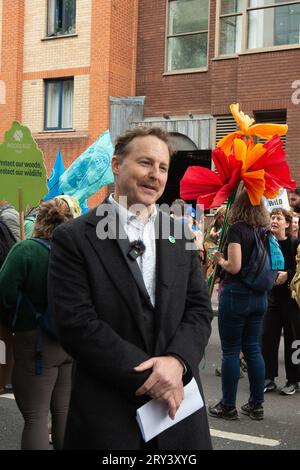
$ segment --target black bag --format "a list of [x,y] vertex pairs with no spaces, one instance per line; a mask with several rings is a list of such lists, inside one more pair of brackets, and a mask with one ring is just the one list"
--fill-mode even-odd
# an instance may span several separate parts
[[247,266],[243,267],[238,274],[241,281],[253,290],[262,292],[271,290],[275,282],[278,273],[278,269],[272,269],[272,261],[270,253],[270,245],[269,240],[270,234],[266,229],[259,227],[255,227],[254,230],[255,243]]
[[6,224],[6,223],[0,220],[0,269],[3,264],[6,257],[12,247],[16,242],[16,240],[14,236],[9,228]]

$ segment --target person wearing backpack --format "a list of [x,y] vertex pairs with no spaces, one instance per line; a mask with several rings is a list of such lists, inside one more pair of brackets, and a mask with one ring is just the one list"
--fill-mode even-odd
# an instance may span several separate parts
[[277,208],[272,210],[271,215],[271,231],[277,238],[284,257],[284,269],[279,273],[274,286],[269,295],[267,312],[264,317],[262,336],[262,350],[266,368],[265,393],[273,391],[277,389],[275,379],[278,375],[278,354],[282,328],[284,339],[284,357],[286,376],[286,385],[280,389],[280,395],[291,395],[295,394],[299,387],[300,375],[300,364],[293,364],[292,357],[294,351],[293,346],[294,341],[300,339],[300,309],[295,299],[292,298],[290,284],[296,272],[296,259],[297,251],[300,241],[292,236],[292,214],[283,208]]
[[248,367],[248,376],[250,384],[249,401],[241,407],[241,413],[248,415],[251,419],[258,420],[263,419],[264,384],[265,368],[260,346],[260,333],[263,316],[267,308],[267,291],[254,289],[245,283],[245,277],[242,278],[241,274],[249,264],[252,252],[256,247],[256,235],[269,225],[269,215],[262,202],[256,206],[252,206],[247,193],[243,190],[233,204],[230,217],[230,223],[225,246],[224,255],[218,252],[214,255],[214,261],[219,264],[225,273],[220,298],[218,316],[219,331],[222,349],[222,368],[221,372],[222,386],[222,398],[216,405],[208,407],[210,416],[230,420],[234,420],[238,418],[236,403],[237,388],[240,375],[240,352],[242,351]]
[[6,201],[4,200],[0,200],[0,221],[4,222],[9,229],[13,235],[16,241],[20,241],[20,227],[19,214],[17,210],[10,204]]
[[[12,206],[5,201],[1,200],[0,203],[0,269],[4,262],[4,261],[12,247],[20,237],[19,222],[19,214]],[[11,378],[12,374],[13,362],[12,334],[0,321],[0,340],[5,342],[6,350],[6,364],[0,364],[0,395],[10,393],[12,392]]]
[[[34,239],[27,239],[16,244],[9,253],[0,271],[0,308],[1,320],[14,331],[13,344],[15,362],[13,372],[13,384],[16,401],[25,421],[22,436],[21,449],[26,450],[40,450],[49,448],[48,421],[48,415],[51,410],[52,422],[52,437],[54,449],[62,449],[71,388],[71,381],[72,359],[62,348],[57,339],[43,331],[40,337],[41,327],[40,319],[48,314],[47,303],[47,282],[49,251],[48,247],[54,230],[57,226],[73,218],[72,212],[66,200],[56,198],[40,204],[36,220],[34,232]],[[38,343],[42,343],[42,348],[37,349]]]

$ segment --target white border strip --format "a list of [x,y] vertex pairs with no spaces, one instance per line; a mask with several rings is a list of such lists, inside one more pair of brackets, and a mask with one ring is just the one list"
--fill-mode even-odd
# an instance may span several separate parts
[[280,445],[280,441],[272,439],[257,437],[259,436],[253,436],[244,434],[240,434],[229,432],[222,431],[214,429],[210,429],[211,436],[216,437],[228,439],[236,441],[248,442],[249,443],[260,445],[268,446],[272,447]]
[[0,397],[0,398],[15,399],[15,398],[14,394],[10,393],[3,393],[5,394],[1,394]]

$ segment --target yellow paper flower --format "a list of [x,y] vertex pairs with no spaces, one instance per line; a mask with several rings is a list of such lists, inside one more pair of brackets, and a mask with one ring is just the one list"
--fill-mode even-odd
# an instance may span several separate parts
[[218,142],[217,147],[221,147],[227,156],[231,151],[234,140],[239,137],[245,136],[250,139],[248,144],[250,148],[253,148],[254,144],[252,136],[255,135],[260,138],[267,139],[271,139],[275,135],[281,136],[286,134],[288,129],[288,125],[274,124],[265,123],[257,124],[252,124],[256,121],[239,110],[239,103],[235,103],[230,105],[230,109],[233,116],[240,129],[227,135],[222,139]]

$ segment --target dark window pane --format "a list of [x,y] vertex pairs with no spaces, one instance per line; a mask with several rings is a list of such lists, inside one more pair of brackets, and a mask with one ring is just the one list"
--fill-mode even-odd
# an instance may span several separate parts
[[291,0],[250,0],[249,3],[249,7],[260,7],[272,5],[275,5],[279,3],[290,3]]
[[48,0],[48,36],[55,35],[68,34],[75,33],[76,13],[76,0]]
[[59,124],[59,108],[60,86],[60,82],[48,82],[46,86],[47,94],[47,102],[46,106],[47,110],[46,119],[46,128],[58,128]]
[[169,35],[197,31],[208,30],[208,0],[177,0],[169,2]]
[[242,26],[242,16],[234,16],[228,17],[220,18],[220,32],[219,45],[220,55],[225,55],[237,53],[241,51]]
[[63,81],[62,100],[62,122],[61,127],[64,129],[68,129],[72,128],[72,121],[73,121],[72,117],[73,113],[73,84],[74,84],[73,80],[71,81]]
[[62,25],[63,7],[63,0],[56,0],[56,31],[57,33],[61,33],[62,31]]
[[207,33],[193,35],[169,38],[168,43],[168,71],[184,69],[190,69],[203,67],[207,67]]
[[266,9],[249,11],[249,15],[248,20],[249,24],[248,29],[248,48],[264,48],[279,45],[300,44],[300,4],[294,4],[294,5],[271,8]]
[[222,0],[221,3],[221,14],[240,13],[241,13],[243,6],[243,0]]
[[73,126],[73,96],[74,80],[55,80],[55,81],[46,81],[46,110],[45,129],[71,129]]
[[75,1],[73,0],[64,0],[64,33],[70,34],[75,33]]

